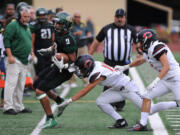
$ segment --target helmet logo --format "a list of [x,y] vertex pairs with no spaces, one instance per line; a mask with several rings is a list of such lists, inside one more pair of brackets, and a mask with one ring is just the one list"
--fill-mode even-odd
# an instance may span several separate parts
[[67,16],[66,19],[68,22],[71,22],[72,20],[71,16]]
[[88,59],[89,60],[86,60],[84,64],[84,68],[87,68],[91,66],[92,65],[92,61]]
[[152,37],[152,33],[151,32],[148,32],[144,33],[143,37],[144,39],[148,39]]

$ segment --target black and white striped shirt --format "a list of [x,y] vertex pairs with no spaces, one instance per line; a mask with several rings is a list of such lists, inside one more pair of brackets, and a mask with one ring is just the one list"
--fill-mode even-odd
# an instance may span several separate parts
[[130,25],[126,25],[123,27],[117,27],[114,23],[110,23],[112,24],[107,25],[101,29],[101,30],[96,37],[96,39],[100,42],[102,42],[104,39],[104,55],[105,59],[117,62],[126,62],[130,60],[130,58],[132,51],[132,44],[136,42],[136,31],[134,27]]

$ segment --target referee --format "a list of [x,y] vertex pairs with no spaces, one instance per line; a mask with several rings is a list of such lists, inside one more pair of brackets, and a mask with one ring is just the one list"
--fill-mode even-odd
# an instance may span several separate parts
[[[96,37],[96,38],[92,44],[89,51],[89,54],[93,55],[93,54],[97,47],[103,40],[104,42],[104,62],[109,65],[113,67],[117,65],[121,65],[122,66],[130,63],[130,59],[132,52],[132,47],[133,43],[136,43],[136,31],[134,27],[126,23],[126,12],[122,9],[117,9],[115,13],[114,22],[103,27],[100,31]],[[121,111],[125,104],[125,100],[121,102],[112,104],[114,106],[116,106],[116,110],[119,111]],[[130,70],[128,70],[124,71],[125,74],[128,75],[129,71]],[[105,91],[108,88],[104,88]]]

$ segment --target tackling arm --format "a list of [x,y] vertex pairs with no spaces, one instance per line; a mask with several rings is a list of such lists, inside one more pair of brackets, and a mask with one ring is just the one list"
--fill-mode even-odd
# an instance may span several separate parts
[[88,84],[86,87],[81,90],[76,94],[72,97],[72,101],[75,101],[84,96],[90,91],[103,80],[106,78],[104,77],[100,77],[100,78],[96,80],[92,83]]
[[158,76],[161,80],[165,75],[166,75],[170,68],[168,60],[166,54],[164,54],[160,57],[160,61],[162,65],[162,69]]
[[101,43],[96,40],[98,39],[95,39],[92,44],[90,48],[89,53],[90,55],[94,55],[93,54],[97,47],[97,46]]

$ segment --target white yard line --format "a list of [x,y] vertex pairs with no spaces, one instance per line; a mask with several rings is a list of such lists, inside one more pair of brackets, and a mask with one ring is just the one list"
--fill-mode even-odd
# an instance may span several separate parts
[[[161,118],[160,118],[158,113],[155,114],[150,116],[149,119],[150,124],[152,129],[153,129],[153,135],[168,135],[168,133],[165,127],[164,126],[163,122],[162,122]],[[145,87],[138,73],[135,68],[131,68],[130,71],[130,73],[133,79],[136,83],[140,89],[140,92],[143,93],[144,93],[145,89]]]
[[174,118],[170,117],[172,118],[167,117],[166,119],[169,120],[180,120],[180,118],[178,118],[172,117]]
[[[41,131],[42,129],[39,127],[45,122],[46,116],[47,115],[44,115],[40,122],[39,122],[33,131],[30,135],[38,135]],[[64,97],[62,98],[66,97],[66,96],[69,92],[70,91],[70,87],[65,87],[67,88],[64,88],[60,96],[60,97]],[[57,106],[58,105],[54,104],[51,106],[52,112],[54,112],[56,110]]]
[[180,117],[180,115],[175,115],[177,114],[173,115],[174,114],[170,115],[166,115],[166,117]]

